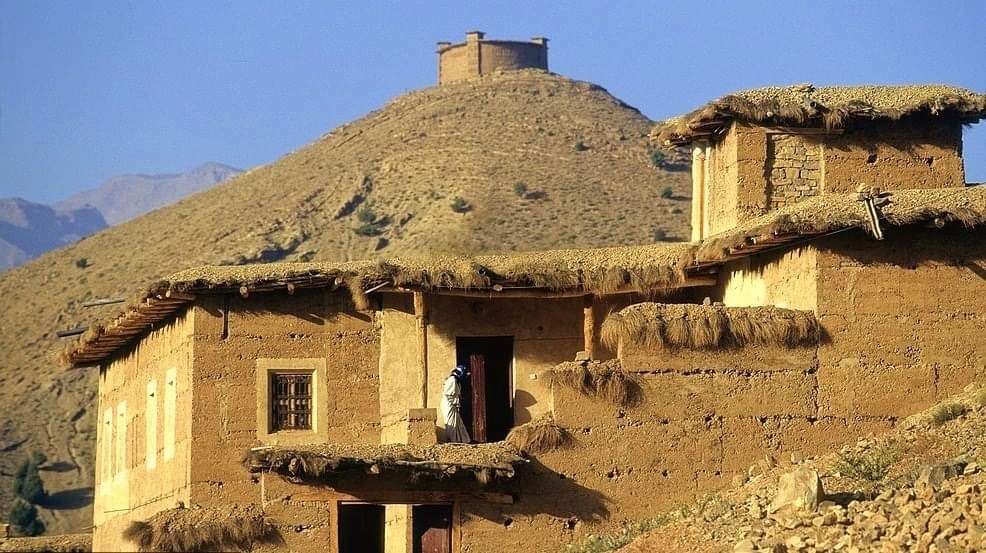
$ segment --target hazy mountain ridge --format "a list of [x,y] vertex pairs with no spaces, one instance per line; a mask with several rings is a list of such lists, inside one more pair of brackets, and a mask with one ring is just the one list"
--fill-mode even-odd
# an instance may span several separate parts
[[18,198],[0,199],[0,271],[19,265],[46,252],[72,243],[95,232],[175,202],[188,195],[211,187],[241,173],[241,170],[217,162],[208,162],[183,173],[152,175],[137,174],[113,177],[98,187],[75,194],[50,206]]

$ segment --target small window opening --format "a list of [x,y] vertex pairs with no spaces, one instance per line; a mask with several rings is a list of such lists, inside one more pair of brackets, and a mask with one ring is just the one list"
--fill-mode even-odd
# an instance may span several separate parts
[[876,153],[872,153],[868,155],[867,159],[867,163],[870,164],[874,164],[878,161],[878,157]]
[[312,374],[293,374],[273,373],[272,381],[273,430],[312,430]]

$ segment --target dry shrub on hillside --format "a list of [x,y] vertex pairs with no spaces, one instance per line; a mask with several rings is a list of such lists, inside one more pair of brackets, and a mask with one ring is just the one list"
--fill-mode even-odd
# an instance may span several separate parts
[[947,422],[959,417],[967,412],[967,407],[963,404],[956,402],[945,402],[935,407],[930,414],[930,422],[935,426],[941,426]]

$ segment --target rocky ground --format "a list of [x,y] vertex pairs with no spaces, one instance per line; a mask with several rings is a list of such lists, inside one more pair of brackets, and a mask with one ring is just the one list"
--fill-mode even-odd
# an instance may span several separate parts
[[619,553],[639,553],[660,551],[805,553],[829,551],[861,552],[969,552],[986,550],[986,403],[986,389],[970,389],[963,395],[905,420],[896,431],[879,437],[867,436],[831,455],[804,459],[786,454],[781,460],[767,457],[734,480],[735,487],[664,515],[667,522],[621,549]]

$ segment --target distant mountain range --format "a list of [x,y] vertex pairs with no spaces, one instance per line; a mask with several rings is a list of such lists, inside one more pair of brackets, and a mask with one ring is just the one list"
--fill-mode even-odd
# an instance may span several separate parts
[[171,204],[188,195],[211,187],[241,173],[241,170],[220,163],[208,162],[183,173],[154,175],[124,175],[111,178],[98,187],[78,193],[51,206],[32,202],[19,198],[0,199],[0,271],[11,268],[48,251],[74,242],[101,229],[124,222],[160,207]]

